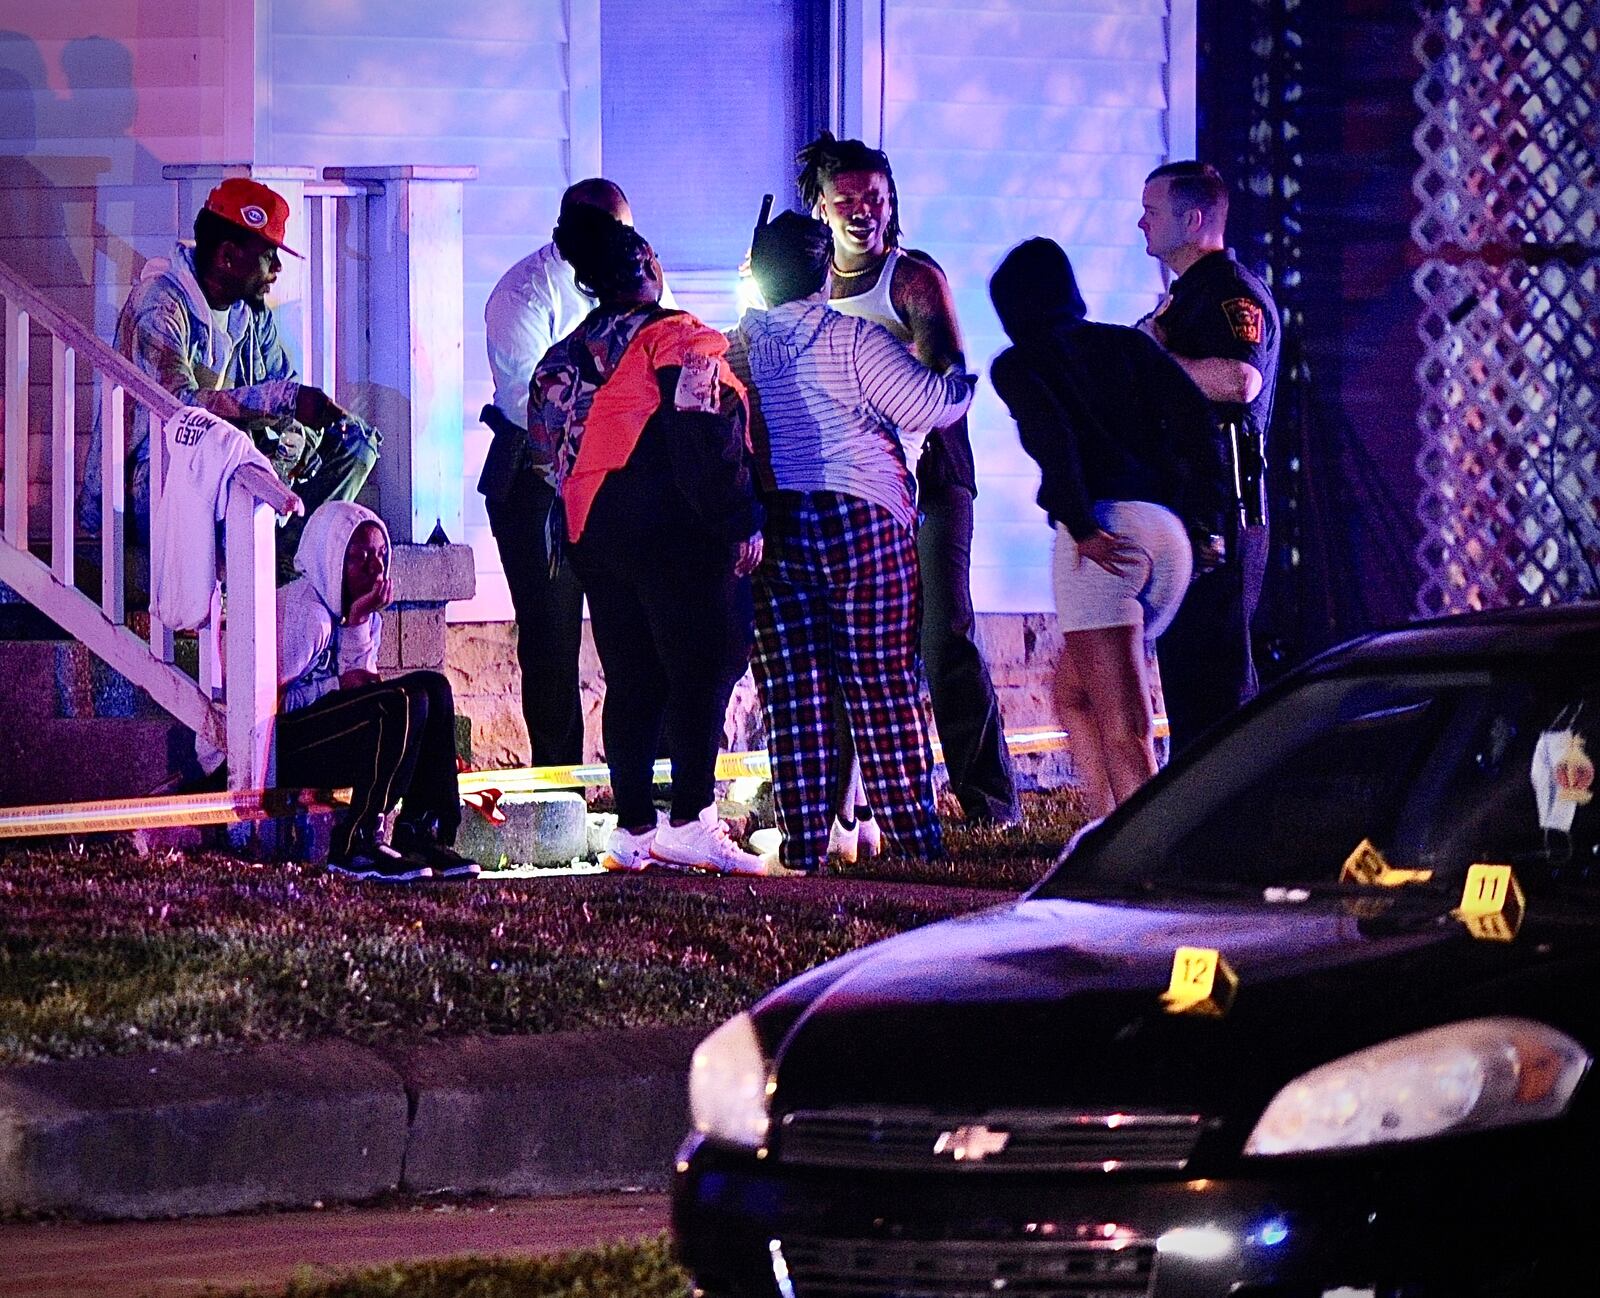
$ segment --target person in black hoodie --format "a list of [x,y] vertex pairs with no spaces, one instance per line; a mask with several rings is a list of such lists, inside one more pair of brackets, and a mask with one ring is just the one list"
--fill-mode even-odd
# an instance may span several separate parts
[[1056,530],[1053,582],[1063,646],[1054,692],[1091,816],[1105,815],[1156,770],[1148,649],[1173,618],[1195,568],[1212,566],[1226,549],[1227,483],[1223,441],[1203,394],[1160,347],[1136,329],[1089,321],[1069,259],[1056,242],[1036,237],[1011,250],[990,280],[991,299],[1012,345],[993,362],[993,384],[1016,420],[1022,444],[1042,469],[1038,500]]
[[[537,464],[553,464],[572,562],[587,594],[595,643],[607,681],[602,726],[619,822],[601,864],[631,873],[651,866],[740,874],[768,873],[761,856],[740,849],[718,817],[713,793],[715,765],[730,691],[747,666],[754,632],[750,574],[762,559],[761,514],[749,465],[746,393],[724,361],[728,340],[687,313],[661,308],[662,273],[650,245],[630,227],[594,208],[580,207],[563,216],[554,233],[558,249],[598,304],[570,336],[552,346],[536,368],[529,389],[530,458]],[[664,725],[672,758],[672,809],[659,826],[652,800],[653,764]]]

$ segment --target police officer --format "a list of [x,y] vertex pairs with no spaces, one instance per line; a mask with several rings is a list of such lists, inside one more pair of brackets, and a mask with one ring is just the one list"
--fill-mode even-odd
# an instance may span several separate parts
[[1149,253],[1176,276],[1160,306],[1138,325],[1169,351],[1209,400],[1229,440],[1238,506],[1238,530],[1224,538],[1226,562],[1196,578],[1160,647],[1163,690],[1175,751],[1255,694],[1258,682],[1251,650],[1250,625],[1260,597],[1267,559],[1266,437],[1271,418],[1279,351],[1280,320],[1272,297],[1260,279],[1240,264],[1224,242],[1229,193],[1220,174],[1208,164],[1185,160],[1160,166],[1145,180],[1140,224]]

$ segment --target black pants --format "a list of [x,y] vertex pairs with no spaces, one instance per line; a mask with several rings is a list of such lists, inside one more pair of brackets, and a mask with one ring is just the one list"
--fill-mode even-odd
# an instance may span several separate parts
[[1158,642],[1163,694],[1171,731],[1171,751],[1178,752],[1257,693],[1258,683],[1251,645],[1250,626],[1261,595],[1268,553],[1268,529],[1264,525],[1244,528],[1235,556],[1215,571],[1194,578],[1174,620]]
[[716,756],[723,742],[725,712],[733,687],[748,665],[753,636],[751,580],[733,576],[734,548],[706,534],[685,509],[674,510],[640,499],[626,488],[634,485],[615,476],[600,489],[581,538],[570,547],[571,560],[588,598],[593,635],[606,682],[602,729],[620,826],[631,828],[655,824],[652,790],[653,763],[665,732],[672,760],[672,816],[679,820],[692,819],[713,801]]
[[973,496],[963,487],[953,483],[935,486],[925,492],[919,502],[923,515],[917,538],[924,601],[922,651],[938,733],[951,786],[968,820],[1011,822],[1020,814],[1001,714],[988,670],[974,639],[975,618],[970,591],[970,566],[973,531]]
[[580,690],[579,655],[581,646],[583,590],[570,562],[563,561],[553,578],[549,571],[545,524],[555,491],[527,468],[521,470],[505,501],[486,500],[486,509],[506,577],[517,622],[517,653],[522,683],[522,708],[530,743],[530,765],[564,765],[582,762],[584,734]]
[[417,671],[383,683],[333,691],[306,707],[279,716],[277,726],[278,783],[284,787],[353,788],[350,815],[333,836],[332,854],[347,855],[354,835],[374,836],[381,816],[404,798],[403,821],[433,828],[442,843],[453,843],[460,820],[454,729],[455,710],[449,681],[437,671]]

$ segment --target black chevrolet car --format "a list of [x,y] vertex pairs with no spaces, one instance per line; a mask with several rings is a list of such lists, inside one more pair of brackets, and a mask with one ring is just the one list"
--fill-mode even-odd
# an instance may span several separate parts
[[1458,618],[1369,638],[1329,654],[1256,701],[1077,839],[1042,884],[1013,904],[910,932],[814,969],[714,1031],[696,1052],[690,1085],[694,1131],[679,1154],[674,1189],[674,1234],[700,1294],[770,1298],[1032,1298],[1507,1295],[1600,1293],[1600,1106],[1587,1073],[1600,1040],[1600,815],[1589,748],[1600,752],[1600,605]]

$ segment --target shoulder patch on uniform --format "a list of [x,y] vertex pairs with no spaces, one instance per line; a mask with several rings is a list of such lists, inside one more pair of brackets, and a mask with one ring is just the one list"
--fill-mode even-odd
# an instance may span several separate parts
[[1254,301],[1246,296],[1223,301],[1222,307],[1234,336],[1244,342],[1254,345],[1262,343],[1264,334],[1264,314],[1262,308]]

